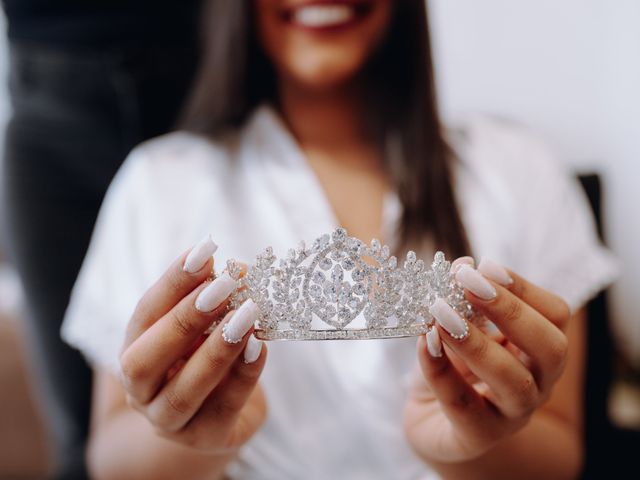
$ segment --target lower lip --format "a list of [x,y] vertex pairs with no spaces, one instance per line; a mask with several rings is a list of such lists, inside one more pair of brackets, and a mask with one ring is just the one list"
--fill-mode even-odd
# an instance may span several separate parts
[[334,33],[350,29],[360,23],[370,14],[372,5],[368,2],[364,2],[350,5],[353,10],[353,13],[349,19],[331,24],[317,26],[301,23],[295,20],[293,10],[284,11],[282,16],[287,25],[294,28],[315,33]]

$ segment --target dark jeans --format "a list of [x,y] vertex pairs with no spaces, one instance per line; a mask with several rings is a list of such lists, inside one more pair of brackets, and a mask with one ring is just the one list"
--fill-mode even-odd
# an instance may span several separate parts
[[166,132],[174,126],[184,96],[191,82],[196,63],[196,49],[192,45],[115,53],[58,51],[39,46],[10,45],[10,94],[14,111],[7,128],[4,158],[4,199],[7,241],[11,258],[20,273],[26,292],[29,311],[30,350],[34,353],[33,363],[36,367],[37,382],[46,401],[45,407],[55,441],[60,470],[57,478],[81,478],[85,477],[84,450],[90,413],[91,371],[80,354],[62,342],[59,331],[71,290],[85,254],[98,210],[110,181],[130,149],[143,140]]

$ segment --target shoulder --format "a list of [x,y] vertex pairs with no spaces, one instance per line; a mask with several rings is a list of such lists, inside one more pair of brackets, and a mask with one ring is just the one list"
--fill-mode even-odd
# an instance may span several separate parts
[[238,134],[230,133],[213,138],[182,131],[178,131],[149,140],[135,147],[124,161],[109,190],[115,195],[129,197],[138,208],[151,208],[155,210],[166,204],[177,206],[193,202],[195,197],[210,191],[213,195],[225,193],[237,172]]
[[472,246],[476,250],[514,267],[521,267],[520,271],[527,273],[527,268],[521,266],[522,258],[531,254],[527,250],[533,232],[546,233],[555,229],[565,233],[566,217],[585,217],[589,214],[582,194],[574,177],[545,140],[530,129],[516,123],[485,116],[473,116],[465,119],[450,130],[450,141],[456,154],[455,179],[456,194]]
[[496,181],[501,179],[515,186],[523,184],[530,185],[534,182],[559,175],[566,175],[568,170],[555,153],[547,140],[526,126],[504,119],[481,115],[472,115],[458,122],[451,130],[452,143],[459,159],[461,169],[476,176],[491,176]]
[[187,172],[195,170],[211,168],[224,169],[228,168],[231,163],[237,148],[237,135],[230,133],[214,138],[207,137],[184,131],[177,131],[147,141],[134,148],[122,167],[157,177],[165,175],[173,175],[177,172]]

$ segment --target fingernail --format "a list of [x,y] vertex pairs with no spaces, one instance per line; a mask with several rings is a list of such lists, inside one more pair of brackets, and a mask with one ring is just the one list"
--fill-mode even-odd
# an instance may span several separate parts
[[484,300],[492,300],[496,298],[497,294],[496,290],[492,284],[477,271],[468,265],[462,265],[454,276],[460,285],[469,290],[478,297]]
[[505,268],[490,259],[483,257],[480,262],[477,270],[484,275],[497,283],[504,286],[509,286],[513,284],[513,280]]
[[435,358],[439,358],[442,357],[442,345],[440,337],[437,328],[433,325],[428,331],[426,335],[427,349],[430,355]]
[[451,267],[451,273],[455,275],[461,266],[466,265],[470,265],[471,267],[475,267],[475,262],[472,256],[464,256],[456,259],[452,262]]
[[208,235],[204,238],[193,247],[186,259],[183,266],[183,270],[188,273],[195,273],[202,269],[212,255],[214,254],[218,247],[212,240],[210,235]]
[[437,321],[454,339],[461,340],[467,337],[469,333],[469,328],[467,322],[457,314],[457,313],[446,301],[439,297],[429,308],[430,313],[434,316]]
[[261,354],[263,341],[256,339],[252,334],[249,338],[244,351],[244,363],[249,364],[255,362]]
[[223,338],[228,343],[239,343],[245,335],[254,324],[258,317],[258,307],[251,299],[247,299],[232,316],[228,323],[223,326]]
[[225,272],[210,283],[198,296],[195,303],[195,308],[202,312],[211,312],[221,304],[237,287],[237,282],[231,278],[227,272]]

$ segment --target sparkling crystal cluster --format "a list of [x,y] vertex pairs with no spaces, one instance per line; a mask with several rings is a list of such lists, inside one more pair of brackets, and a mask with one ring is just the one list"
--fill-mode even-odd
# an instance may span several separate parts
[[261,312],[255,336],[267,340],[310,340],[384,338],[419,335],[427,331],[433,320],[428,308],[438,297],[442,297],[465,318],[471,318],[474,312],[450,272],[450,264],[441,251],[436,253],[431,268],[427,268],[422,260],[416,258],[415,252],[409,250],[402,265],[390,253],[390,248],[375,239],[368,245],[356,238],[348,236],[344,229],[338,228],[331,234],[321,235],[308,249],[303,242],[295,249],[290,249],[285,259],[278,260],[270,247],[257,256],[256,262],[243,276],[237,262],[230,260],[227,264],[228,273],[238,280],[240,287],[232,298],[231,307],[235,307],[250,297],[258,306]]

